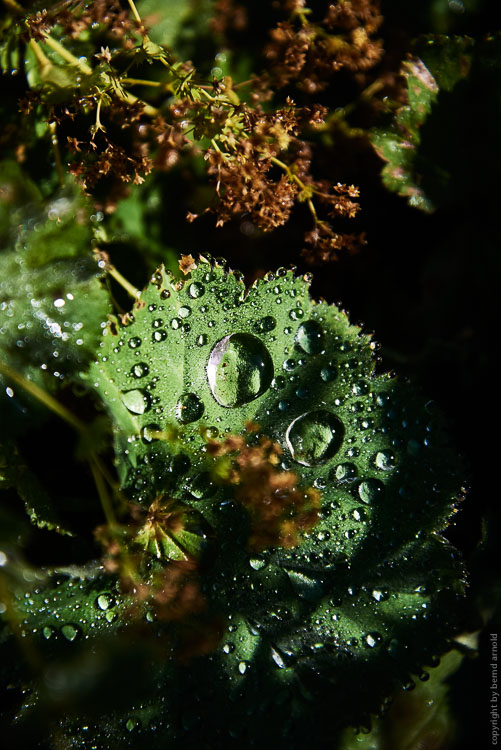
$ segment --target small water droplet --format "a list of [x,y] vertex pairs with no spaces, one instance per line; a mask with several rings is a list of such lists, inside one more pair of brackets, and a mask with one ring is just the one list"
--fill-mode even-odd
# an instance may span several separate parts
[[203,472],[196,475],[191,481],[187,483],[186,488],[194,498],[198,499],[204,499],[209,497],[214,494],[216,487],[213,481],[212,481],[208,472]]
[[289,425],[286,435],[287,444],[295,461],[306,466],[314,466],[324,463],[335,455],[340,448],[344,437],[344,424],[333,414],[325,410],[318,410],[309,412],[298,417]]
[[235,645],[233,643],[229,642],[225,643],[222,647],[222,649],[225,654],[229,654],[233,653],[235,649]]
[[263,394],[268,388],[273,377],[273,364],[270,354],[262,342],[255,336],[244,333],[229,334],[218,342],[212,349],[207,367],[207,375],[212,394],[220,405],[226,407],[234,407],[248,403]]
[[261,570],[265,567],[267,563],[265,559],[261,556],[257,555],[252,557],[249,560],[249,564],[251,568],[257,571]]
[[241,675],[244,675],[247,671],[249,667],[249,663],[245,661],[241,661],[238,665],[238,670]]
[[325,382],[330,382],[335,379],[337,375],[337,371],[334,367],[330,366],[325,366],[320,371],[320,375],[321,379]]
[[193,299],[202,297],[205,291],[205,287],[201,283],[193,282],[188,288],[188,295]]
[[81,633],[81,629],[76,625],[69,623],[63,625],[60,629],[61,634],[63,635],[65,639],[71,642],[75,641],[76,639],[80,637]]
[[98,609],[105,611],[113,607],[115,603],[114,599],[108,594],[102,594],[97,597],[96,602],[95,602]]
[[376,467],[384,471],[388,471],[394,468],[396,464],[396,458],[394,453],[390,450],[383,451],[379,451],[376,455],[374,460]]
[[143,414],[150,408],[151,402],[149,394],[146,391],[135,389],[122,393],[121,397],[124,404],[129,411],[135,414]]
[[49,626],[45,626],[42,630],[42,634],[45,639],[48,640],[53,637],[56,631],[53,627]]
[[257,331],[264,333],[270,332],[275,329],[276,325],[276,319],[271,316],[265,316],[260,320],[256,323],[256,327]]
[[153,332],[152,337],[153,342],[157,343],[158,342],[164,341],[167,337],[167,332],[163,329],[159,330],[157,330]]
[[358,380],[360,381],[355,382],[352,387],[352,393],[355,395],[364,395],[369,392],[369,387],[366,381],[362,380]]
[[141,362],[134,365],[131,370],[131,375],[136,378],[140,378],[146,376],[149,372],[149,368],[147,364],[143,362]]
[[208,338],[206,334],[200,334],[197,339],[196,342],[197,346],[201,347],[207,344]]
[[183,319],[188,318],[191,314],[191,308],[187,306],[182,306],[184,307],[179,308],[178,313],[179,317]]
[[140,348],[142,341],[139,337],[131,337],[128,342],[128,346],[132,349]]
[[301,349],[308,354],[316,354],[322,351],[324,347],[324,334],[321,326],[316,320],[310,320],[300,324],[296,337],[296,342]]
[[338,465],[335,470],[335,478],[339,481],[350,481],[354,480],[357,476],[358,472],[356,465],[352,463],[349,462]]
[[200,398],[194,393],[185,393],[180,396],[176,405],[176,418],[180,423],[185,424],[197,421],[202,415],[204,411],[204,405]]
[[295,308],[289,312],[289,315],[290,319],[294,320],[298,320],[303,318],[304,314],[303,310],[300,308]]
[[361,481],[358,488],[358,493],[361,499],[365,503],[370,504],[381,498],[384,492],[384,484],[379,480],[371,478]]

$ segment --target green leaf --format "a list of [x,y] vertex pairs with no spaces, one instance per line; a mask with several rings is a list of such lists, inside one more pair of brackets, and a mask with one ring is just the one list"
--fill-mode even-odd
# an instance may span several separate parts
[[403,64],[402,73],[406,82],[408,103],[397,110],[387,127],[374,129],[371,134],[371,140],[377,153],[386,163],[382,171],[382,179],[387,188],[408,198],[408,203],[429,213],[437,206],[423,183],[432,179],[438,182],[447,180],[447,173],[438,166],[432,156],[421,148],[423,128],[436,108],[440,92],[450,92],[470,71],[473,47],[473,40],[466,37],[428,37],[421,39],[417,50],[419,54]]
[[[198,266],[183,283],[159,268],[124,326],[113,320],[102,342],[99,359],[90,372],[91,381],[108,408],[115,426],[116,463],[125,489],[134,501],[149,506],[156,497],[168,496],[199,510],[211,532],[202,582],[212,610],[225,618],[228,626],[217,651],[172,676],[173,665],[166,660],[163,679],[176,686],[164,708],[157,704],[157,722],[169,714],[173,721],[159,735],[169,741],[181,739],[187,721],[193,734],[222,744],[230,737],[246,738],[248,711],[253,715],[252,738],[288,741],[292,747],[303,747],[314,723],[319,736],[331,738],[345,725],[369,722],[369,714],[378,712],[385,697],[445,649],[448,638],[458,629],[464,571],[455,551],[441,536],[461,491],[461,466],[445,439],[440,420],[404,382],[374,372],[374,347],[369,336],[350,324],[344,312],[325,302],[314,302],[308,295],[308,280],[282,268],[246,290],[239,275],[201,258]],[[300,487],[317,487],[323,495],[319,523],[293,548],[271,547],[257,554],[248,549],[249,518],[206,454],[209,439],[228,434],[245,435],[248,421],[260,425],[254,441],[267,435],[282,447],[282,470],[296,472]],[[107,719],[92,741],[107,731],[118,739],[124,735],[119,715]],[[198,701],[196,716],[174,709],[195,689]],[[221,714],[228,695],[233,702],[230,727]],[[166,557],[176,558],[174,550],[164,549]]]
[[11,442],[4,444],[0,443],[0,489],[14,488],[23,502],[32,523],[41,528],[46,528],[71,537],[73,533],[63,528],[53,500],[42,486],[35,475],[26,465]]
[[[0,348],[3,362],[27,378],[49,390],[54,390],[64,379],[74,376],[86,368],[95,350],[101,330],[101,322],[109,310],[108,295],[98,279],[99,269],[91,254],[91,234],[88,205],[76,188],[69,186],[46,204],[32,202],[21,210],[13,203],[8,189],[2,191],[6,199],[6,210],[10,209],[11,237],[8,245],[0,254]],[[2,390],[2,409],[9,409],[15,418],[15,409],[23,413],[23,399],[18,401],[22,388],[11,387],[6,398],[4,386]],[[6,186],[11,184],[14,176],[8,172]]]

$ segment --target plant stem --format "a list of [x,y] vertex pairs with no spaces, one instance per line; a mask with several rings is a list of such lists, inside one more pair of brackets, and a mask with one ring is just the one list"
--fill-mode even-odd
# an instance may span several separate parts
[[46,33],[44,36],[44,42],[52,49],[60,55],[66,62],[79,68],[81,72],[87,75],[91,75],[93,71],[91,67],[75,56],[56,40]]
[[53,66],[49,58],[45,54],[40,46],[35,40],[31,39],[29,42],[29,46],[32,50],[36,56],[37,60],[43,69],[44,68],[48,69]]
[[117,525],[117,520],[114,513],[112,504],[109,496],[108,491],[101,472],[95,460],[91,459],[89,462],[91,470],[106,520],[107,524],[112,527]]
[[124,288],[131,297],[137,300],[141,298],[141,292],[130,283],[111,263],[107,263],[106,268],[107,272]]
[[35,398],[42,403],[51,411],[56,414],[80,433],[86,432],[86,426],[75,415],[62,405],[52,396],[36,384],[29,380],[5,363],[0,362],[0,372],[6,377],[14,382]]
[[61,187],[64,187],[65,181],[65,174],[61,158],[58,139],[57,134],[56,124],[53,120],[53,122],[49,123],[49,130],[54,151],[55,164],[56,170],[59,180]]

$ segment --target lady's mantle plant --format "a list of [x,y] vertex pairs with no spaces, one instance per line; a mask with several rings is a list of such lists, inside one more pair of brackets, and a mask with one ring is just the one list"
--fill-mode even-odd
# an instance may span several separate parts
[[[389,375],[375,375],[375,346],[370,336],[351,324],[339,308],[308,297],[309,279],[280,268],[246,290],[239,274],[210,259],[185,257],[181,264],[187,278],[179,281],[160,267],[130,313],[110,320],[87,382],[109,412],[113,425],[121,507],[111,504],[104,479],[98,480],[109,521],[97,531],[105,552],[102,560],[82,569],[48,573],[10,603],[3,637],[3,658],[18,689],[10,717],[21,728],[34,725],[50,707],[52,741],[73,748],[155,747],[225,747],[238,740],[253,748],[269,742],[303,749],[313,735],[317,746],[331,747],[343,726],[367,726],[396,686],[413,687],[412,674],[425,679],[456,630],[457,606],[463,592],[463,571],[454,549],[441,537],[461,491],[458,460],[445,440],[439,418],[408,385]],[[31,669],[10,664],[14,647],[10,629],[31,656]]]

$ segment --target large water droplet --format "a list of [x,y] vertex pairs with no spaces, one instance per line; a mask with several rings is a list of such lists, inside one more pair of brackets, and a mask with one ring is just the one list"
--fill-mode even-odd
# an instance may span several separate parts
[[148,393],[142,390],[136,389],[122,393],[121,397],[124,404],[129,411],[135,414],[143,414],[150,408],[150,397]]
[[185,424],[193,422],[199,419],[202,415],[204,411],[204,405],[200,398],[195,393],[183,393],[180,397],[176,405],[176,417],[179,422]]
[[107,610],[113,607],[115,603],[115,601],[111,595],[105,593],[99,595],[96,599],[96,607],[103,611]]
[[287,444],[295,461],[306,466],[315,466],[325,462],[337,453],[341,446],[344,435],[344,425],[335,415],[326,410],[317,410],[309,412],[298,417],[289,425],[286,435]]
[[273,364],[270,354],[262,342],[255,336],[244,333],[237,333],[226,336],[215,345],[211,352],[207,368],[208,381],[213,395],[217,402],[224,407],[233,407],[245,404],[257,398],[267,390],[273,377]]
[[297,332],[296,341],[299,347],[308,354],[316,354],[323,350],[324,342],[324,334],[322,328],[318,322],[313,320],[309,320],[301,324]]
[[382,496],[384,492],[384,485],[380,480],[369,478],[361,482],[358,487],[358,493],[362,501],[368,504],[371,504]]

